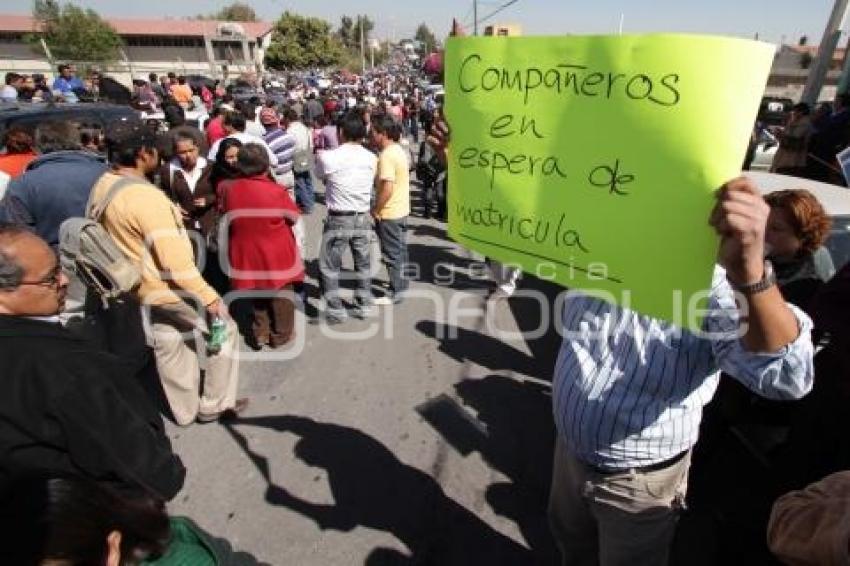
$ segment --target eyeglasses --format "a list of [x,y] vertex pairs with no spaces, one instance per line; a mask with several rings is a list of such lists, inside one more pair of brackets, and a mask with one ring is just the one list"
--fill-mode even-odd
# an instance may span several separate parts
[[33,286],[56,287],[58,286],[62,271],[61,265],[58,261],[55,266],[46,276],[39,280],[35,281],[21,281],[18,286]]

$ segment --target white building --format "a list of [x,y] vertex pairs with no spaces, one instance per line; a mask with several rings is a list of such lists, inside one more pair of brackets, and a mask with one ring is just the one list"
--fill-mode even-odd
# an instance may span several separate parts
[[[121,37],[124,43],[121,56],[123,60],[109,65],[102,69],[120,81],[129,83],[131,76],[146,75],[151,72],[162,74],[170,72],[187,75],[203,75],[215,78],[233,77],[245,73],[263,73],[265,51],[270,44],[273,24],[266,22],[226,22],[206,20],[152,19],[105,19]],[[24,41],[24,35],[39,32],[34,20],[30,15],[0,14],[0,72],[41,73],[54,76],[56,70],[54,65],[65,61],[51,59],[53,55]]]

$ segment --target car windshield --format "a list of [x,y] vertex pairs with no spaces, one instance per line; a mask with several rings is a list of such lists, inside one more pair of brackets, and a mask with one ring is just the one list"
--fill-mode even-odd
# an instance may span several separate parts
[[836,270],[840,269],[850,261],[850,216],[837,216],[833,218],[833,225],[830,237],[826,242],[826,246],[829,251]]

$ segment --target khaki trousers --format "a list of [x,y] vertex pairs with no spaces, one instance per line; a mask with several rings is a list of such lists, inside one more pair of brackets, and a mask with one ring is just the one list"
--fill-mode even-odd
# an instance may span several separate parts
[[665,469],[648,472],[630,470],[614,473],[600,473],[576,458],[559,437],[556,443],[552,484],[548,510],[550,526],[562,554],[562,565],[567,566],[635,566],[663,566],[667,564],[678,515],[683,506],[690,460],[690,453]]
[[[217,354],[208,353],[206,343],[209,333],[205,318],[186,303],[182,303],[150,306],[149,341],[153,348],[158,370],[165,394],[176,422],[182,426],[191,424],[200,413],[209,414],[221,412],[234,406],[238,387],[238,340],[239,334],[236,324],[230,319],[227,323],[228,337]],[[201,365],[203,361],[205,372],[201,394]]]

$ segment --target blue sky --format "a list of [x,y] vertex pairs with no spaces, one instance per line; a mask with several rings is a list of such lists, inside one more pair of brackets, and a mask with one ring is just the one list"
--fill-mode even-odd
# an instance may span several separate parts
[[[787,42],[795,41],[802,34],[807,34],[813,44],[819,40],[833,4],[833,0],[519,0],[492,21],[521,23],[526,34],[614,33],[624,13],[624,32],[646,32],[653,31],[710,33],[751,37],[757,32],[765,41],[778,42],[784,37]],[[463,21],[471,21],[472,1],[432,0],[417,0],[413,2],[398,0],[246,0],[263,18],[274,19],[285,10],[321,17],[337,25],[340,15],[362,13],[376,21],[376,31],[379,36],[402,38],[410,35],[418,23],[425,22],[442,37],[447,32],[453,16]],[[210,12],[231,2],[225,0],[150,0],[126,2],[111,0],[76,0],[77,4],[93,8],[105,16],[146,17],[180,17]],[[32,0],[3,0],[0,12],[29,12]],[[506,0],[494,2],[479,1],[479,15],[486,16]]]

